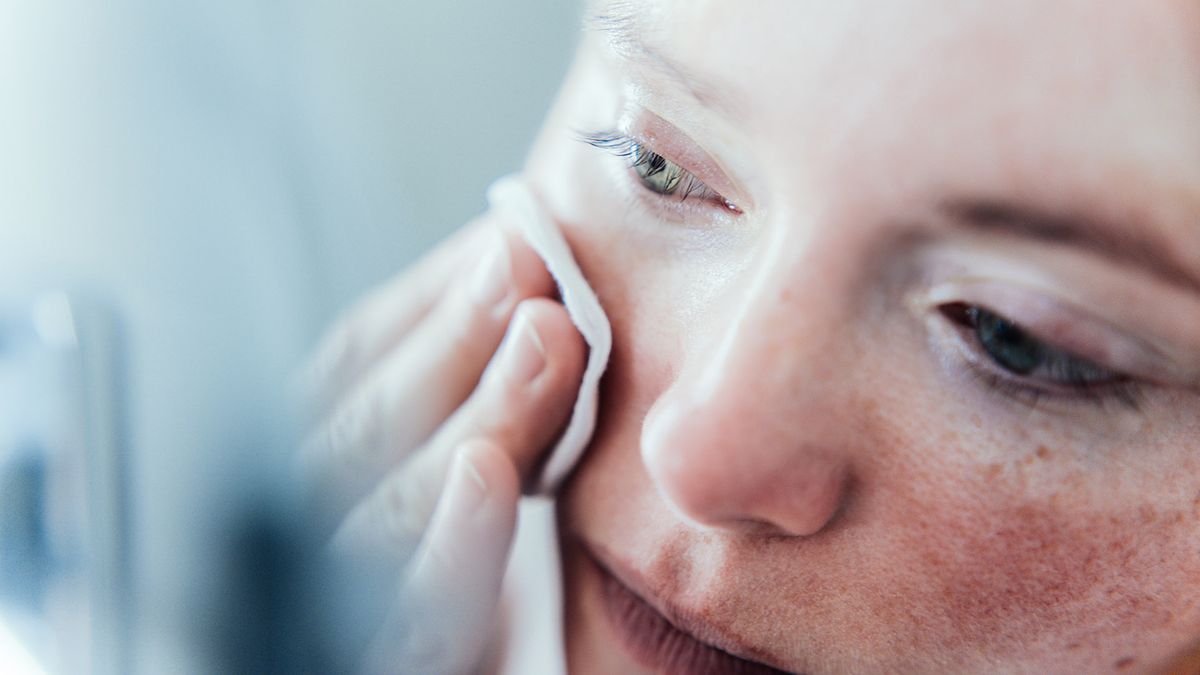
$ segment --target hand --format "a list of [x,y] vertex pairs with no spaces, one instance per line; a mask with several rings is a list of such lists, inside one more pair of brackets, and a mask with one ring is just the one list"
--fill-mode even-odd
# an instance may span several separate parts
[[562,305],[550,298],[556,286],[539,258],[510,227],[487,215],[449,239],[410,270],[366,298],[326,337],[306,378],[322,420],[305,445],[300,462],[307,483],[321,486],[324,503],[335,515],[331,549],[341,555],[385,557],[395,568],[399,587],[393,609],[364,662],[369,672],[464,673],[474,669],[486,642],[513,535],[521,484],[530,484],[541,458],[570,416],[587,350]]

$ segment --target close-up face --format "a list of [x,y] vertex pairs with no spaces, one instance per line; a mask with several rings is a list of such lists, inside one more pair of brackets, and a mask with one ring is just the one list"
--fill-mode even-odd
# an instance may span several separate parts
[[1146,672],[1159,668],[1200,640],[1200,4],[1190,1],[839,2],[654,0],[589,7],[585,42],[526,171],[562,228],[612,322],[614,345],[593,442],[559,497],[568,656],[571,672],[756,672],[746,660],[793,672]]

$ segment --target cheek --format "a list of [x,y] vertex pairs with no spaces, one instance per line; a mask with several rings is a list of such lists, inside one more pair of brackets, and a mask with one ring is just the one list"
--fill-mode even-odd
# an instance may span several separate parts
[[[1133,669],[1154,659],[1139,651],[1150,634],[1187,641],[1198,629],[1195,604],[1200,597],[1197,503],[1179,497],[1178,476],[1162,479],[1177,484],[1170,494],[1149,489],[1110,493],[1085,490],[1090,480],[1039,452],[1034,433],[1005,433],[984,438],[988,423],[978,415],[959,425],[908,414],[885,420],[887,410],[913,412],[910,400],[929,400],[926,396],[870,399],[858,407],[870,422],[856,427],[862,505],[837,537],[808,541],[769,561],[760,548],[742,551],[745,575],[779,581],[770,598],[731,582],[730,592],[778,610],[777,616],[796,616],[786,631],[807,630],[816,638],[829,626],[861,627],[862,643],[895,653],[911,650],[914,665],[933,655],[957,654],[959,670],[978,670],[1008,659],[1060,663],[1065,653],[1094,669]],[[720,288],[693,272],[711,268],[659,251],[618,218],[623,208],[604,208],[593,194],[592,216],[564,222],[562,227],[584,272],[613,322],[614,352],[602,391],[602,411],[592,447],[562,496],[562,506],[583,530],[612,533],[613,541],[628,541],[627,518],[658,514],[662,522],[647,523],[647,532],[678,533],[678,526],[664,510],[641,467],[637,443],[644,414],[672,380],[689,349],[703,343],[700,332],[715,319],[696,319],[692,307],[713,307]],[[947,462],[948,457],[982,457],[956,448],[986,445],[1004,451],[1019,442],[1030,447],[1021,467]],[[930,407],[951,412],[962,402],[943,401]],[[914,440],[918,428],[940,430],[929,438]],[[825,634],[834,643],[847,638]]]
[[[1194,606],[1200,591],[1200,566],[1197,559],[1197,514],[1193,501],[1157,504],[1154,493],[1120,507],[1120,499],[1109,499],[1103,509],[1092,508],[1093,498],[1082,499],[1070,487],[1034,498],[1026,491],[999,485],[991,470],[984,469],[958,494],[974,494],[971,498],[948,499],[941,507],[931,509],[931,502],[912,493],[898,505],[908,521],[895,524],[905,533],[896,539],[903,573],[895,582],[905,591],[886,591],[878,609],[894,617],[898,612],[917,622],[926,647],[944,652],[980,649],[998,658],[1040,653],[1049,658],[1071,652],[1099,655],[1117,647],[1132,652],[1149,636],[1176,633],[1187,636],[1196,629]],[[914,525],[911,515],[920,511],[932,514]],[[1107,667],[1126,657],[1118,654]]]
[[586,278],[595,291],[613,327],[613,355],[609,369],[622,368],[636,374],[638,383],[657,383],[669,378],[686,354],[701,345],[705,336],[720,324],[719,315],[712,309],[732,273],[730,263],[682,256],[669,250],[670,241],[640,224],[617,221],[614,216],[626,213],[628,209],[618,200],[607,209],[595,208],[596,214],[583,221],[563,221],[561,227]]
[[1055,662],[1069,653],[1091,661],[1083,672],[1112,669],[1120,660],[1131,656],[1141,667],[1162,657],[1149,652],[1158,641],[1169,651],[1200,636],[1200,474],[1191,458],[1200,448],[1189,435],[1164,428],[1130,447],[1088,450],[1053,424],[1000,425],[998,414],[966,395],[960,400],[914,391],[895,399],[879,394],[862,441],[871,447],[860,484],[863,507],[842,542],[866,555],[866,568],[880,574],[864,606],[879,625],[905,626],[902,641],[925,653],[977,654],[991,660],[971,665],[978,669],[1013,657]]

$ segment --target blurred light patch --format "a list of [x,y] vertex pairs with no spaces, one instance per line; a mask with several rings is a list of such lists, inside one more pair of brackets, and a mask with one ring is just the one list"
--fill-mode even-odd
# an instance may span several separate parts
[[36,298],[33,304],[32,315],[34,327],[40,338],[51,346],[63,348],[74,347],[77,343],[77,337],[70,303],[65,293],[61,292],[47,292]]
[[3,620],[0,620],[0,672],[10,675],[42,675],[46,672],[29,651],[16,637]]

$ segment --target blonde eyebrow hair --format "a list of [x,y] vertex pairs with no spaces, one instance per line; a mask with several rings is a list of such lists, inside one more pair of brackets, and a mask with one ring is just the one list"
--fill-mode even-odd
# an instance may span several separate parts
[[648,38],[655,32],[645,3],[631,0],[612,0],[608,2],[592,2],[585,12],[583,23],[585,31],[596,33],[604,37],[613,53],[631,65],[644,67],[682,86],[701,105],[720,113],[731,120],[742,119],[743,114],[726,88],[719,86],[668,55]]
[[593,2],[585,14],[583,23],[585,31],[601,34],[610,46],[621,56],[637,61],[649,60],[666,61],[657,50],[651,49],[646,39],[647,35],[650,31],[650,20],[645,7],[629,0],[613,0],[609,2]]
[[586,30],[619,35],[627,35],[637,32],[637,26],[641,19],[638,4],[627,0],[616,0],[609,2],[590,2],[584,14],[584,26]]
[[1150,222],[1126,221],[1115,222],[1109,219],[1080,214],[1046,212],[1017,203],[987,199],[955,199],[943,203],[941,211],[956,222],[978,230],[1005,232],[1028,239],[1089,251],[1116,263],[1122,263],[1136,267],[1171,285],[1200,294],[1200,275],[1178,253],[1178,247]]

